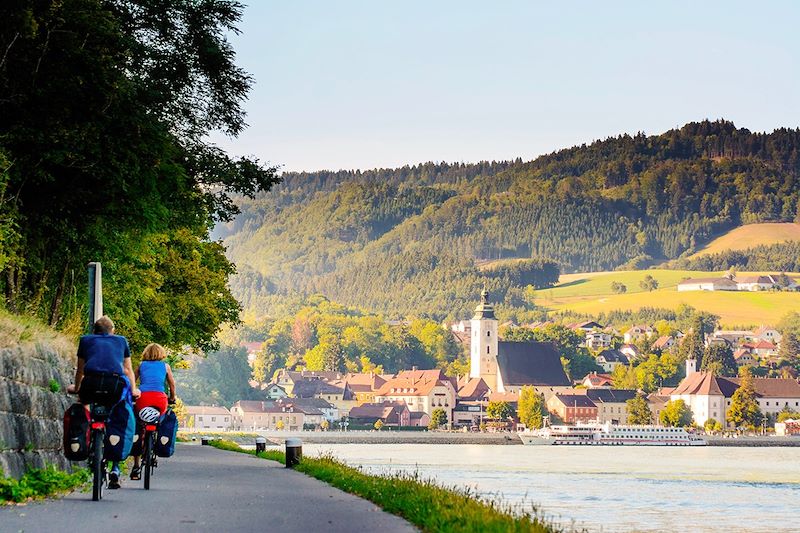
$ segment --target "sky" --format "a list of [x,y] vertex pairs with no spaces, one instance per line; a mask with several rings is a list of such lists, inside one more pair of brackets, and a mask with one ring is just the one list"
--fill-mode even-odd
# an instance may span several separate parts
[[231,38],[239,64],[256,80],[246,105],[249,128],[234,140],[217,134],[211,139],[232,154],[258,157],[287,171],[395,167],[429,161],[470,162],[485,160],[530,159],[555,150],[625,133],[656,134],[696,120],[724,118],[756,132],[800,125],[800,2],[695,2],[550,2],[410,0],[395,2],[250,0],[240,24],[241,34]]

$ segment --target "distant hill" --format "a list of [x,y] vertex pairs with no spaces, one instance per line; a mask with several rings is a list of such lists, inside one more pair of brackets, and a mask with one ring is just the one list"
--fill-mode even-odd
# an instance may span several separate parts
[[394,316],[421,314],[435,318],[464,317],[474,307],[476,295],[485,284],[504,313],[539,313],[513,269],[492,267],[511,257],[557,261],[562,273],[635,269],[695,253],[713,238],[745,224],[796,222],[800,187],[800,129],[780,129],[768,134],[751,132],[726,121],[702,121],[654,136],[628,134],[555,152],[530,161],[484,162],[476,164],[429,163],[395,169],[285,174],[284,183],[268,194],[241,202],[242,215],[233,223],[216,229],[240,270],[231,287],[247,308],[257,315],[274,314],[278,305],[297,294],[323,293],[333,300]]
[[758,224],[750,224],[735,228],[713,240],[690,257],[690,260],[703,255],[716,254],[729,251],[741,251],[759,246],[783,243],[789,241],[800,241],[800,223],[760,223]]

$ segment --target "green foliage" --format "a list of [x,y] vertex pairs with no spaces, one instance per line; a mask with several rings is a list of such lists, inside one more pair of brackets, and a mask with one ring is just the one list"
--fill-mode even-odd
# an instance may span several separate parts
[[560,272],[559,266],[555,261],[542,259],[522,259],[493,266],[485,270],[485,273],[494,278],[506,278],[510,286],[530,286],[536,289],[550,287],[558,283]]
[[611,289],[613,293],[618,294],[623,294],[627,292],[627,286],[620,282],[615,281],[611,283]]
[[721,423],[713,418],[708,418],[703,426],[706,432],[711,433],[721,432],[723,428]]
[[29,469],[19,480],[12,478],[0,477],[0,502],[21,502],[31,499],[40,498],[54,494],[70,491],[84,484],[89,480],[90,474],[87,469],[77,469],[71,474],[58,469],[54,465],[49,465],[41,469]]
[[56,380],[54,379],[50,379],[48,384],[48,388],[51,392],[56,393],[58,393],[61,389],[60,383]]
[[782,411],[778,413],[776,420],[778,422],[784,422],[788,420],[800,420],[800,412],[793,411],[786,406]]
[[247,362],[247,351],[242,347],[223,346],[219,351],[209,353],[205,358],[197,357],[190,359],[190,368],[185,370],[173,370],[177,389],[183,402],[190,405],[211,404],[229,406],[240,400],[261,399],[257,392],[250,385],[251,370]]
[[358,172],[285,173],[285,185],[273,194],[242,202],[243,217],[220,231],[243,272],[233,283],[236,294],[246,298],[245,307],[265,312],[285,294],[322,292],[337,301],[386,313],[424,313],[437,319],[467,316],[483,283],[509,313],[537,311],[525,293],[525,280],[514,276],[495,277],[491,266],[479,271],[474,264],[495,261],[512,266],[512,259],[556,257],[563,272],[608,270],[627,265],[639,268],[663,259],[674,259],[697,248],[713,236],[744,223],[763,221],[793,221],[800,195],[796,162],[800,131],[781,129],[769,134],[752,133],[725,121],[702,121],[654,136],[626,135],[560,151],[529,162],[518,161],[469,165],[433,164]]
[[441,408],[437,408],[432,411],[428,428],[432,430],[438,429],[443,426],[447,425],[448,421],[446,412]]
[[626,401],[628,416],[628,424],[635,425],[648,425],[652,423],[652,414],[646,397],[641,394],[637,394],[637,396],[631,399]]
[[[796,241],[767,245],[762,245],[744,250],[731,250],[713,254],[705,254],[694,258],[674,260],[668,264],[668,268],[705,271],[720,271],[732,269],[740,271],[759,271],[796,272],[800,271],[800,242]],[[785,287],[788,281],[785,275],[779,277]]]
[[171,347],[189,346],[204,349],[214,346],[213,336],[221,322],[236,321],[239,309],[225,283],[233,270],[220,245],[209,240],[208,230],[217,221],[230,220],[238,211],[232,196],[252,196],[278,182],[275,170],[248,159],[233,159],[206,140],[212,130],[235,136],[245,127],[242,105],[251,84],[249,76],[234,64],[234,53],[227,39],[240,19],[243,6],[231,0],[198,3],[172,0],[151,5],[142,1],[47,0],[30,4],[3,3],[0,9],[0,48],[6,51],[0,71],[0,227],[0,287],[9,310],[35,314],[50,324],[69,328],[81,321],[86,287],[85,263],[94,259],[104,263],[105,306],[117,323],[118,331],[129,335],[135,351],[154,338]]
[[334,370],[356,372],[392,372],[417,366],[421,368],[441,368],[463,374],[466,357],[463,348],[454,341],[452,334],[430,319],[415,318],[398,323],[391,323],[385,317],[334,303],[323,297],[316,296],[299,301],[281,318],[263,325],[260,334],[266,336],[262,349],[257,355],[254,366],[254,377],[260,381],[269,380],[277,369],[285,367],[293,368],[303,366],[309,370]]
[[664,426],[675,427],[687,427],[692,424],[693,416],[692,412],[688,405],[681,399],[668,401],[660,414],[660,421]]
[[538,429],[542,427],[543,423],[543,417],[548,415],[543,396],[538,394],[533,386],[524,386],[521,391],[519,396],[517,413],[520,422],[530,429]]
[[[339,489],[373,502],[387,512],[402,517],[424,531],[455,531],[465,533],[545,533],[563,530],[545,523],[534,507],[531,511],[507,508],[495,502],[487,502],[468,489],[441,486],[434,481],[422,479],[417,475],[398,473],[376,476],[370,475],[359,469],[350,467],[330,456],[305,457],[295,470],[325,482]],[[253,451],[240,449],[236,444],[212,441],[212,445],[221,449],[246,453],[285,464],[285,456],[281,451],[271,451],[257,454]]]
[[731,404],[728,410],[727,417],[729,422],[738,428],[752,428],[761,422],[761,412],[756,397],[753,382],[752,374],[748,371],[744,371],[741,377],[740,385],[734,393],[731,399]]
[[734,377],[738,375],[738,367],[733,356],[733,351],[728,344],[713,344],[705,348],[702,360],[701,370],[710,372],[716,375]]
[[646,291],[650,292],[657,289],[659,285],[658,281],[650,275],[646,275],[644,279],[639,284],[642,289]]
[[627,367],[620,365],[616,367],[612,373],[615,388],[638,389],[646,393],[652,392],[663,386],[676,386],[681,376],[678,356],[667,352],[660,355],[652,354],[640,362],[636,366],[632,365]]
[[374,429],[380,431],[384,424],[381,420],[376,420],[376,422],[374,424]]
[[514,416],[514,410],[508,402],[502,401],[496,401],[492,402],[490,401],[487,406],[486,411],[487,418],[504,421]]

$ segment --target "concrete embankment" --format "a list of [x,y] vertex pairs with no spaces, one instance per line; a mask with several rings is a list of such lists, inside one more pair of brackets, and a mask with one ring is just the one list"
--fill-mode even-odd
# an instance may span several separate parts
[[521,444],[519,437],[514,433],[469,433],[447,432],[391,431],[348,431],[344,432],[334,431],[321,432],[255,431],[273,442],[282,444],[286,438],[299,438],[305,442],[315,444],[345,444],[352,443],[375,444],[477,444],[493,445],[514,445]]
[[[283,445],[286,438],[298,438],[309,444],[467,444],[490,445],[521,445],[522,443],[516,433],[470,433],[448,432],[386,431],[329,431],[325,432],[311,431],[269,431],[257,430],[250,433],[254,436],[230,438],[224,433],[206,433],[206,435],[222,437],[246,445],[252,445],[256,434],[265,437],[270,444]],[[800,438],[767,436],[743,436],[737,437],[705,436],[709,446],[728,447],[800,447]],[[194,432],[198,439],[204,432]]]
[[730,437],[708,436],[706,438],[709,446],[732,447],[800,447],[800,437],[752,436],[743,436],[734,438]]
[[0,349],[0,468],[5,476],[19,477],[29,468],[40,468],[52,463],[60,468],[67,468],[69,463],[62,454],[62,427],[63,413],[73,400],[63,393],[71,380],[71,365],[66,354],[71,347],[45,344],[18,346]]

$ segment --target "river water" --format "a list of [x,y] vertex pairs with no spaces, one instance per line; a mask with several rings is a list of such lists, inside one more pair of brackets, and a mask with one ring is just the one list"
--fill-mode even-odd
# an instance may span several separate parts
[[800,448],[693,447],[689,448],[645,447],[591,447],[393,444],[304,444],[304,454],[329,453],[353,466],[361,466],[373,473],[393,471],[416,472],[441,484],[471,487],[480,495],[519,508],[537,507],[543,516],[563,526],[583,528],[591,532],[717,532],[800,532]]

